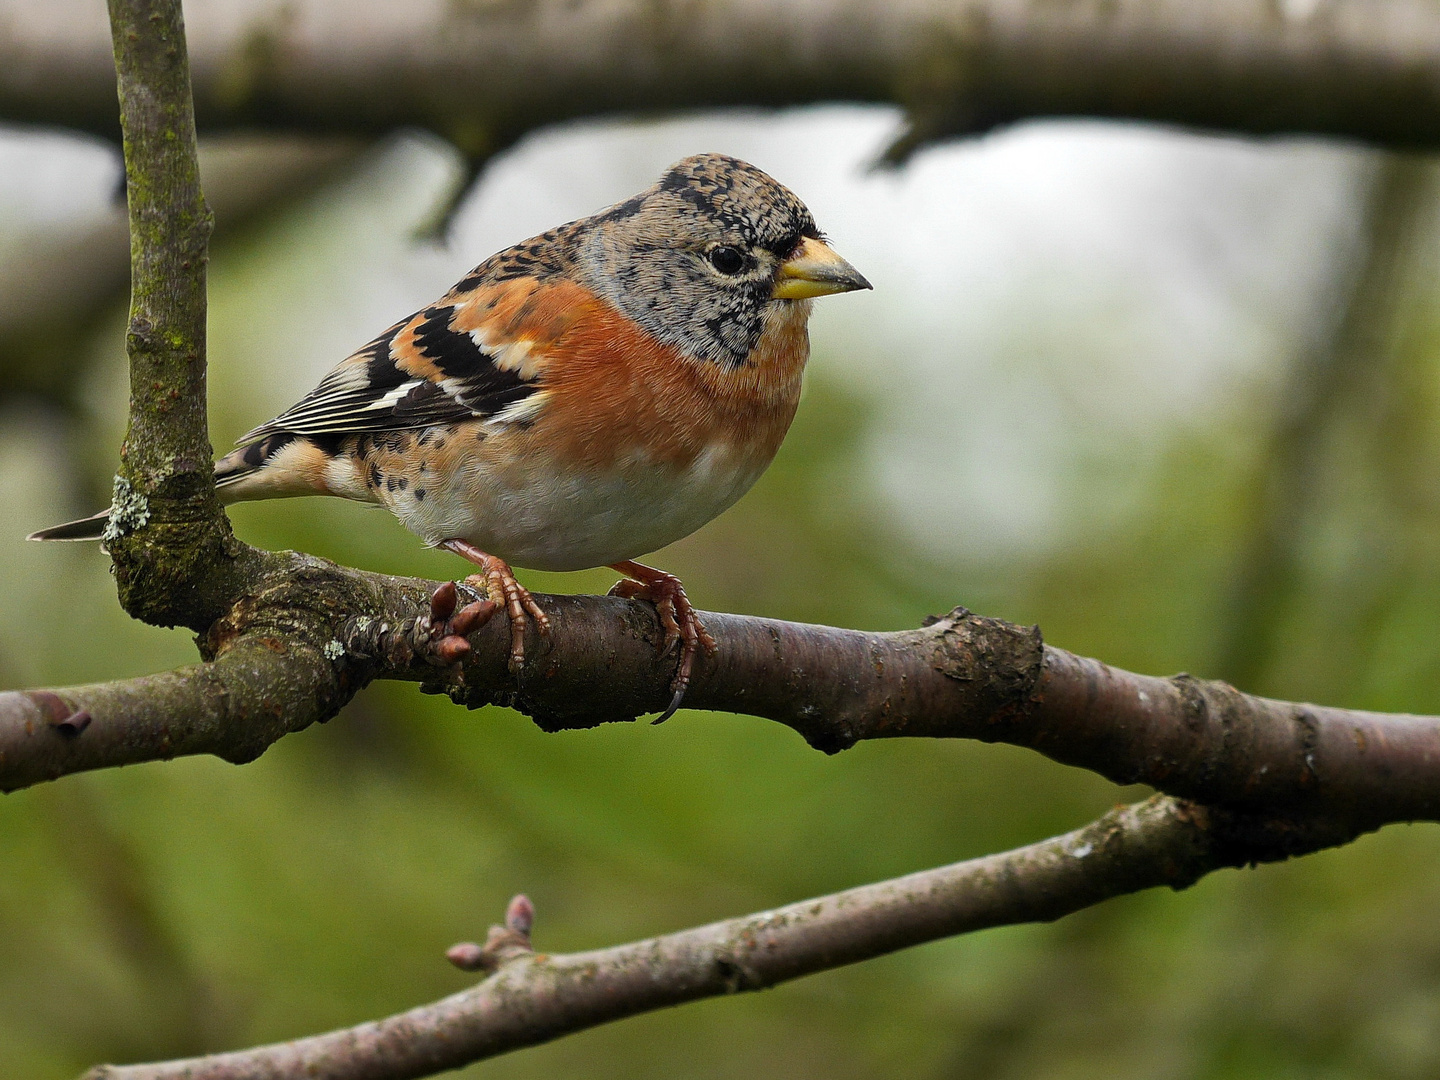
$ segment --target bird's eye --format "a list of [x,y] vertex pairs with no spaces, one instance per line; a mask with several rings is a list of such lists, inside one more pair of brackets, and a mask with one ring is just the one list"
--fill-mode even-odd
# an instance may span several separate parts
[[719,246],[711,251],[708,256],[709,260],[716,270],[727,275],[733,275],[741,271],[746,266],[746,258],[740,250],[731,246]]

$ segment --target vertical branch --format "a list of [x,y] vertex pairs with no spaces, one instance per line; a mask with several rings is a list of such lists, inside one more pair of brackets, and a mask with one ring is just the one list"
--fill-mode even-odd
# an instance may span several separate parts
[[228,598],[222,575],[214,575],[234,541],[215,494],[206,416],[206,268],[212,219],[200,187],[190,75],[180,0],[109,0],[123,134],[131,242],[131,305],[126,344],[131,376],[130,417],[105,540],[114,559],[121,602],[132,615],[149,622],[203,629],[221,613]]
[[201,192],[188,62],[180,0],[113,0],[109,3],[121,112],[131,240],[131,304],[127,348],[131,369],[130,429],[122,455],[131,482],[153,490],[173,477],[210,471],[210,450],[205,412],[205,376],[206,262],[213,219]]

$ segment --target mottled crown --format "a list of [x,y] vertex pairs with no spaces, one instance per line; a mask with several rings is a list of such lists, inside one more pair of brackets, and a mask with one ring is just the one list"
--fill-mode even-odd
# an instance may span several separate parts
[[[819,237],[819,232],[807,207],[787,188],[753,165],[722,154],[710,153],[692,156],[675,164],[652,189],[653,193],[673,195],[724,227],[741,233],[753,243],[782,255],[788,254],[803,236]],[[636,197],[643,200],[652,193]]]
[[[766,307],[790,302],[772,297],[778,266],[806,238],[820,235],[810,212],[793,193],[759,169],[735,158],[713,153],[688,157],[670,168],[650,189],[575,225],[577,269],[588,285],[660,340],[699,360],[735,365],[744,363],[761,335]],[[714,257],[722,248],[738,253],[738,267]]]

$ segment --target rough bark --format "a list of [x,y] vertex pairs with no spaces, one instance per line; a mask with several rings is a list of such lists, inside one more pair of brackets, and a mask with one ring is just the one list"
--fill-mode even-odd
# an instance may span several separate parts
[[[1434,147],[1440,139],[1440,10],[1427,0],[1330,0],[1314,4],[1251,0],[902,0],[721,0],[717,2],[607,0],[405,4],[302,0],[298,3],[196,4],[193,10],[197,112],[204,129],[260,128],[372,134],[410,125],[431,129],[481,159],[538,126],[584,116],[733,107],[784,107],[831,101],[894,103],[906,108],[912,128],[899,150],[1036,116],[1095,116],[1136,119],[1261,135],[1304,133],[1341,136],[1390,146]],[[102,26],[81,0],[37,6],[6,0],[7,39],[0,53],[0,117],[112,133],[116,122]]]
[[204,628],[220,616],[236,593],[227,565],[244,558],[247,549],[234,540],[215,493],[206,414],[206,267],[212,216],[201,191],[184,24],[178,0],[111,0],[109,7],[123,140],[131,248],[131,301],[126,347],[130,369],[130,412],[105,540],[112,556],[122,605],[135,617],[155,624]]
[[[833,753],[866,738],[969,738],[1024,746],[1123,783],[1142,782],[1167,793],[1205,803],[1268,813],[1310,813],[1350,822],[1357,831],[1389,822],[1440,818],[1440,719],[1287,703],[1244,694],[1227,684],[1180,675],[1167,679],[1134,674],[1042,644],[1038,631],[958,610],[918,631],[873,633],[715,613],[703,615],[719,643],[718,655],[697,660],[688,706],[765,717],[790,726],[817,748]],[[0,789],[11,790],[71,772],[200,752],[246,762],[282,735],[333,715],[357,689],[376,677],[414,680],[470,706],[496,702],[524,710],[545,730],[589,727],[663,709],[674,660],[659,653],[660,629],[648,604],[594,596],[541,596],[554,625],[550,640],[533,637],[519,679],[508,672],[508,626],[498,617],[469,637],[471,652],[462,664],[443,665],[433,652],[427,600],[437,583],[362,573],[303,556],[289,556],[284,570],[212,628],[204,643],[217,663],[124,683],[0,694]],[[89,717],[83,732],[55,726],[78,711]]]

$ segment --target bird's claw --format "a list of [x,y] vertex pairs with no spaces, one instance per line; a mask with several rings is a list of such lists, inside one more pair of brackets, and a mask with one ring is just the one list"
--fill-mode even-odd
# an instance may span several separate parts
[[[652,723],[659,724],[670,718],[679,708],[689,685],[696,655],[702,647],[708,655],[714,656],[718,647],[686,595],[682,584],[677,577],[645,567],[648,580],[622,579],[610,591],[610,595],[628,599],[647,600],[654,605],[663,633],[661,656],[667,656],[679,648],[679,663],[671,683],[672,695],[668,706]],[[634,569],[628,568],[621,572],[632,573]]]
[[479,591],[493,604],[503,604],[510,621],[511,643],[508,667],[512,674],[519,674],[523,668],[525,656],[524,637],[529,620],[533,619],[541,636],[549,636],[550,620],[529,592],[515,578],[512,570],[504,560],[482,551],[470,542],[458,538],[442,542],[439,546],[460,556],[480,567],[482,573],[466,578],[465,585]]
[[546,636],[550,633],[550,620],[527,589],[518,582],[507,564],[497,558],[490,557],[490,562],[482,567],[483,573],[466,578],[467,584],[483,589],[490,603],[495,603],[497,597],[501,598],[510,621],[511,643],[508,667],[511,672],[517,674],[523,669],[525,657],[524,636],[529,620],[533,619],[540,634]]

